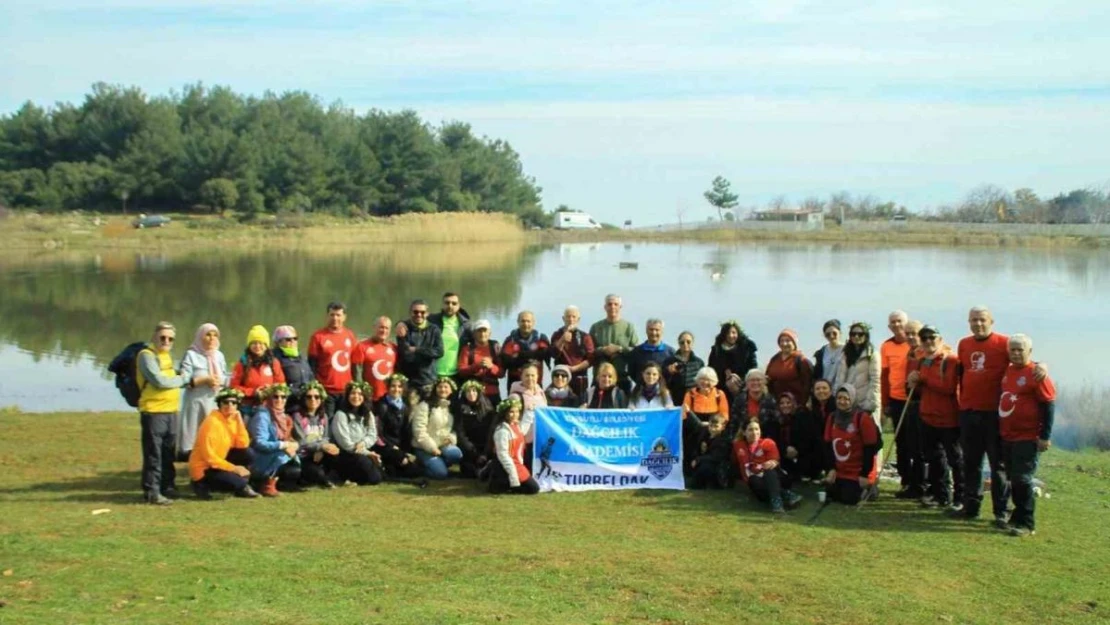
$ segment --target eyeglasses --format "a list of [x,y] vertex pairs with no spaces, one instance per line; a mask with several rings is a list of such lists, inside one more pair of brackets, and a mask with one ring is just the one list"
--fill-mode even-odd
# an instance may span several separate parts
[[319,401],[323,398],[320,395],[312,394],[304,396],[306,400],[309,400]]
[[162,342],[172,343],[175,341],[175,337],[169,336],[160,336],[159,335],[158,340]]

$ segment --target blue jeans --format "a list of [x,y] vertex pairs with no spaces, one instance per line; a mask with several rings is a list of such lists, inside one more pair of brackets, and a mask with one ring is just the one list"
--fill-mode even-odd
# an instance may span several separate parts
[[448,475],[448,467],[459,463],[463,457],[463,453],[460,448],[454,445],[447,445],[440,448],[441,455],[434,456],[421,449],[414,450],[415,455],[423,463],[425,476],[432,479],[446,479]]

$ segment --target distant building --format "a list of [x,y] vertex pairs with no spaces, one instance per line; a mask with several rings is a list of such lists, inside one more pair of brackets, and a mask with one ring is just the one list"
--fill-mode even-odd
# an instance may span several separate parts
[[791,224],[797,229],[820,230],[824,229],[824,212],[805,209],[770,209],[768,210],[756,211],[752,212],[752,221]]

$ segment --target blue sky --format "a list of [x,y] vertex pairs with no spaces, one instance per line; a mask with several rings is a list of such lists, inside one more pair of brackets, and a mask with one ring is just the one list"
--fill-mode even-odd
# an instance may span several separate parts
[[979,184],[1032,188],[1044,195],[1110,181],[1110,38],[1104,35],[1110,7],[1104,0],[1018,3],[1000,0],[921,2],[822,0],[667,2],[654,0],[493,2],[320,0],[313,2],[233,0],[6,0],[0,10],[0,112],[10,112],[24,102],[80,101],[94,81],[136,85],[157,95],[199,80],[249,93],[302,89],[360,110],[413,108],[431,122],[457,118],[471,123],[478,133],[506,139],[520,152],[526,170],[542,184],[547,208],[566,203],[608,221],[673,222],[680,208],[690,221],[713,213],[700,195],[718,173],[730,179],[745,205],[763,204],[781,194],[794,201],[838,191],[894,199],[916,210],[956,201]]

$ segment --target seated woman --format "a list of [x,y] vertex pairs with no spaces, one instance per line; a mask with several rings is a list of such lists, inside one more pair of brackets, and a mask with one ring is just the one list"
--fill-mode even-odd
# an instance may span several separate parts
[[254,458],[250,448],[250,436],[237,408],[243,394],[234,389],[226,388],[216,394],[215,400],[217,407],[202,421],[188,464],[192,487],[198,499],[210,500],[212,490],[233,492],[237,497],[256,498],[260,495],[252,489],[249,483],[250,471],[248,467]]
[[822,438],[823,422],[819,424],[805,407],[799,407],[796,399],[791,392],[783,392],[778,399],[778,415],[762,426],[764,436],[774,441],[782,456],[780,460],[783,470],[795,480],[820,480],[824,475],[824,454]]
[[328,417],[324,408],[325,389],[319,382],[312,380],[303,385],[298,404],[291,413],[294,436],[299,445],[298,451],[301,467],[301,483],[305,485],[314,485],[330,488],[336,487],[331,477],[334,472],[335,461],[339,453],[339,447],[332,442]]
[[836,411],[830,415],[825,427],[826,464],[833,467],[825,476],[826,490],[830,500],[849,505],[854,505],[877,496],[877,479],[878,467],[875,461],[876,455],[881,448],[881,436],[870,414],[856,408],[856,389],[851,383],[839,385],[835,395]]
[[781,470],[779,451],[773,440],[761,437],[760,423],[754,420],[747,423],[744,430],[733,446],[735,461],[741,480],[745,482],[757,500],[769,504],[773,513],[782,513],[797,506],[801,500],[801,496],[790,490],[790,477]]
[[447,479],[450,465],[457,464],[462,460],[463,452],[457,445],[457,438],[454,428],[454,419],[451,413],[451,398],[456,388],[453,380],[448,377],[440,377],[436,382],[428,399],[415,405],[412,412],[412,427],[414,452],[424,467],[425,476],[432,479]]
[[582,408],[595,409],[623,409],[628,407],[628,399],[623,390],[617,386],[618,376],[615,368],[610,362],[603,362],[598,366],[595,378],[595,384],[590,389]]
[[[695,378],[695,388],[687,392],[683,401],[683,434],[684,456],[687,460],[686,468],[688,477],[693,468],[692,460],[700,454],[700,444],[705,438],[705,432],[713,418],[719,417],[722,424],[727,426],[729,419],[729,407],[726,391],[719,388],[716,370],[708,366],[700,369]],[[732,441],[726,430],[724,436],[726,441]],[[726,464],[730,454],[725,454]]]
[[491,471],[489,492],[495,494],[507,493],[532,495],[539,492],[539,486],[523,462],[525,437],[519,425],[523,410],[523,404],[518,398],[512,396],[497,406],[497,424],[492,436],[497,462],[491,462]]
[[216,409],[215,396],[219,390],[227,385],[230,379],[225,357],[220,350],[220,331],[213,323],[205,323],[198,328],[193,343],[183,357],[180,367],[180,374],[188,383],[182,395],[181,407],[176,429],[176,440],[179,458],[187,458],[193,448],[196,434],[203,419]]
[[378,439],[376,419],[371,411],[369,402],[372,392],[370,385],[361,381],[351,381],[346,385],[344,394],[333,418],[331,427],[332,437],[339,450],[336,462],[336,470],[340,479],[360,485],[377,485],[382,481],[381,456],[372,449]]
[[282,481],[282,490],[296,490],[299,484],[301,472],[297,451],[299,446],[292,436],[293,423],[291,418],[284,412],[289,395],[289,387],[284,384],[273,384],[259,389],[257,393],[263,402],[250,419],[249,429],[254,460],[251,466],[252,475],[262,486],[260,491],[263,496],[279,497],[278,482]]
[[411,424],[409,414],[410,410],[405,398],[408,389],[406,376],[396,373],[387,378],[387,393],[374,405],[374,413],[377,418],[378,442],[370,449],[381,457],[382,468],[386,475],[392,478],[409,479],[419,477],[423,472],[415,456],[411,451]]
[[641,379],[631,395],[629,403],[629,408],[641,410],[646,409],[673,408],[674,404],[668,389],[662,382],[662,368],[658,363],[649,361],[641,368]]
[[576,408],[580,405],[581,400],[571,387],[572,373],[570,367],[564,364],[559,364],[552,369],[552,383],[544,390],[547,406]]
[[463,477],[475,478],[488,462],[490,454],[489,443],[494,423],[495,411],[484,392],[483,383],[474,379],[464,382],[459,392],[454,409],[455,432],[459,447],[464,454],[460,465],[460,472]]
[[535,408],[547,405],[546,396],[540,382],[542,371],[542,365],[537,361],[529,360],[520,368],[520,380],[510,385],[510,394],[518,395],[523,404],[523,411],[519,428],[524,432],[526,444],[524,454],[525,462],[531,464],[533,452]]
[[280,362],[275,359],[269,347],[270,338],[266,329],[260,325],[251,327],[247,337],[247,346],[242,356],[237,360],[230,378],[230,385],[245,395],[240,409],[245,419],[250,417],[260,402],[256,395],[258,389],[273,384],[285,384],[285,377]]

